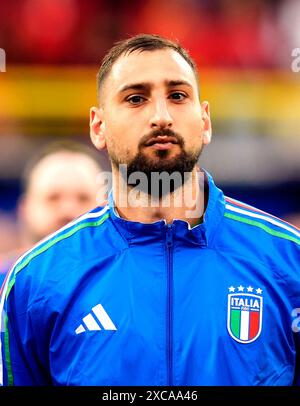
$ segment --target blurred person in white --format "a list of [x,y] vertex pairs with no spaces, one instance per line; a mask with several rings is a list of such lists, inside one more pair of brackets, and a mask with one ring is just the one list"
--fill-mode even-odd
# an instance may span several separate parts
[[97,176],[101,171],[100,163],[89,148],[82,143],[64,140],[48,144],[38,151],[28,163],[25,169],[23,179],[23,192],[18,205],[18,216],[20,224],[20,233],[21,247],[15,251],[7,254],[0,264],[0,287],[6,274],[16,257],[47,235],[55,231],[85,212],[90,210],[96,205],[97,189]]

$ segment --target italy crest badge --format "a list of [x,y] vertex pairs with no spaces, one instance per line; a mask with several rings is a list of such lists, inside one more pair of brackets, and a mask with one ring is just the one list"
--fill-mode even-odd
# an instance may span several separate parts
[[255,289],[251,286],[246,287],[240,286],[236,288],[232,286],[229,288],[228,301],[227,328],[230,336],[239,343],[250,343],[256,340],[259,336],[261,332],[262,326],[263,302],[262,289],[259,288]]

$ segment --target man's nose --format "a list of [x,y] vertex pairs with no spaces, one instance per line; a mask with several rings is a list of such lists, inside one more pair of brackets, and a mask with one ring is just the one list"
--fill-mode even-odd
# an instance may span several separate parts
[[168,110],[168,108],[166,100],[162,100],[160,99],[155,103],[154,110],[150,119],[150,124],[151,128],[155,128],[158,127],[163,128],[168,127],[172,127],[173,123],[173,120]]
[[61,200],[60,203],[59,207],[57,207],[57,213],[62,219],[66,219],[66,221],[70,221],[77,217],[78,216],[84,211],[85,207],[82,207],[75,197],[73,198],[66,198]]

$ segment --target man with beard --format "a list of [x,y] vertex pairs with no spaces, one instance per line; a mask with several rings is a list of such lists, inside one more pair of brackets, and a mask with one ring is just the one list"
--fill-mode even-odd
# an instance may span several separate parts
[[112,165],[113,185],[108,204],[81,217],[40,244],[17,261],[5,285],[0,303],[2,314],[1,380],[6,385],[288,385],[299,383],[299,336],[298,317],[300,304],[299,233],[293,226],[240,202],[225,197],[207,172],[198,169],[197,162],[203,148],[211,141],[211,127],[208,103],[199,101],[198,75],[192,59],[178,44],[155,35],[140,35],[116,44],[105,57],[98,75],[99,107],[92,107],[90,117],[91,139],[98,150],[107,149]]

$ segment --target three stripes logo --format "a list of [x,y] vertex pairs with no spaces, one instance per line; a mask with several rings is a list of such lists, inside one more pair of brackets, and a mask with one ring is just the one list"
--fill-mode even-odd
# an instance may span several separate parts
[[229,288],[228,301],[227,328],[230,335],[234,340],[240,343],[250,343],[256,340],[259,336],[261,332],[262,326],[263,302],[262,293],[262,289],[259,288],[255,289],[251,286],[245,287],[240,285],[240,286],[236,288],[232,286]]
[[117,329],[113,322],[101,304],[97,304],[97,305],[93,307],[91,312],[81,320],[84,322],[78,326],[75,331],[76,334],[80,334],[87,331],[99,331],[103,329],[106,330],[117,330]]

